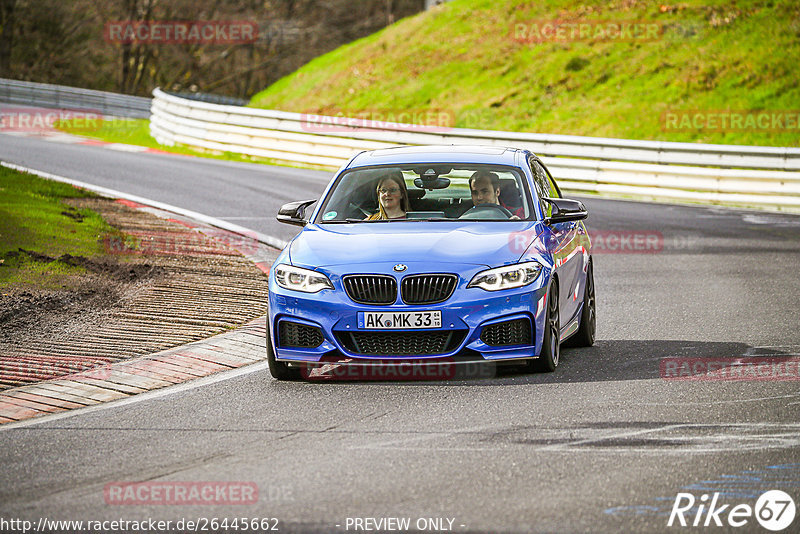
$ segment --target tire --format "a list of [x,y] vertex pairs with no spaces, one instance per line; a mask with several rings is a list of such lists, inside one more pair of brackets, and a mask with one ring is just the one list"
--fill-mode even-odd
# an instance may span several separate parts
[[542,347],[539,358],[532,360],[530,365],[533,372],[554,372],[558,365],[560,356],[560,318],[558,300],[559,293],[557,284],[553,281],[547,297],[547,309],[544,322],[545,326]]
[[291,368],[286,362],[277,362],[274,352],[271,340],[269,318],[267,318],[268,323],[266,330],[266,348],[268,365],[271,376],[275,379],[281,381],[296,381],[301,379],[301,373],[299,368]]
[[595,289],[593,275],[593,266],[591,261],[588,266],[582,313],[581,314],[579,330],[565,342],[565,346],[578,347],[589,347],[593,345],[595,340],[596,324],[596,308]]

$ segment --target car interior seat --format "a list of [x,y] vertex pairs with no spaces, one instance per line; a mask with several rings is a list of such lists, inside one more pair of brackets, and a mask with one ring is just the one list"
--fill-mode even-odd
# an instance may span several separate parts
[[500,201],[512,211],[513,211],[523,206],[522,198],[515,179],[511,178],[500,178]]

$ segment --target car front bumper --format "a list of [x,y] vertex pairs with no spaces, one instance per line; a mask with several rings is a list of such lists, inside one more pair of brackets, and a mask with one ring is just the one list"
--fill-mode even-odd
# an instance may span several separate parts
[[[276,357],[278,361],[316,363],[325,361],[346,359],[359,362],[397,360],[412,360],[417,361],[461,358],[482,361],[495,361],[537,358],[541,349],[546,295],[549,272],[544,268],[535,282],[522,288],[491,292],[478,288],[465,288],[472,276],[461,278],[453,295],[444,303],[429,305],[409,305],[399,302],[388,306],[363,305],[350,300],[341,286],[341,280],[331,276],[334,289],[311,294],[284,289],[271,280],[269,298],[269,325]],[[417,330],[370,330],[358,327],[357,312],[371,311],[386,312],[440,310],[442,315],[441,328]],[[481,337],[486,328],[516,320],[528,321],[531,329],[528,343],[520,344],[487,344]],[[281,325],[283,321],[318,329],[321,334],[321,342],[316,346],[288,346],[281,336]],[[382,339],[400,339],[405,349],[397,353],[387,352],[386,347],[377,353],[357,349],[360,345],[353,339],[370,339],[369,346],[380,346]],[[424,348],[426,338],[445,336],[450,340],[443,348],[431,351]],[[412,346],[423,346],[419,353],[409,352],[407,340],[402,336],[412,336]]]

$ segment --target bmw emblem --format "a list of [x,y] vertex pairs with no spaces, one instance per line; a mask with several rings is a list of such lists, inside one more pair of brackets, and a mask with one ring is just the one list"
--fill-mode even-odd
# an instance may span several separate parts
[[407,268],[407,266],[403,264],[398,264],[393,267],[394,271],[398,272],[402,272],[406,270]]

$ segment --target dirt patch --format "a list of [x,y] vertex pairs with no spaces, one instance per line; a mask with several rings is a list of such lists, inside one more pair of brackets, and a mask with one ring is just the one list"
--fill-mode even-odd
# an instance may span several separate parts
[[122,263],[105,259],[96,260],[87,258],[83,256],[76,256],[65,254],[57,258],[20,248],[16,251],[9,252],[4,255],[4,259],[16,258],[20,256],[25,256],[34,261],[47,264],[57,262],[70,266],[83,268],[92,273],[119,280],[132,282],[166,273],[162,267],[148,263]]
[[[80,199],[71,201],[72,206],[96,210],[113,226],[125,234],[141,236],[130,245],[107,247],[108,254],[100,258],[66,255],[55,258],[24,249],[7,253],[5,258],[23,256],[28,260],[48,264],[59,263],[84,269],[85,273],[72,277],[67,288],[56,290],[22,288],[4,291],[0,298],[0,389],[65,375],[96,366],[155,352],[208,337],[244,323],[266,313],[267,280],[265,275],[237,252],[207,237],[195,229],[134,209],[109,199]],[[170,246],[138,246],[146,235],[153,235]]]
[[83,215],[82,215],[73,208],[69,209],[71,210],[66,211],[62,211],[61,214],[71,218],[76,221],[81,223],[84,219]]
[[73,332],[88,327],[94,322],[92,319],[117,306],[137,287],[147,283],[147,279],[143,277],[138,280],[121,280],[110,277],[93,275],[89,273],[71,290],[54,290],[28,289],[11,291],[0,296],[0,348],[5,356],[10,352],[23,348],[37,338],[47,337],[51,339],[59,339],[64,332]]

